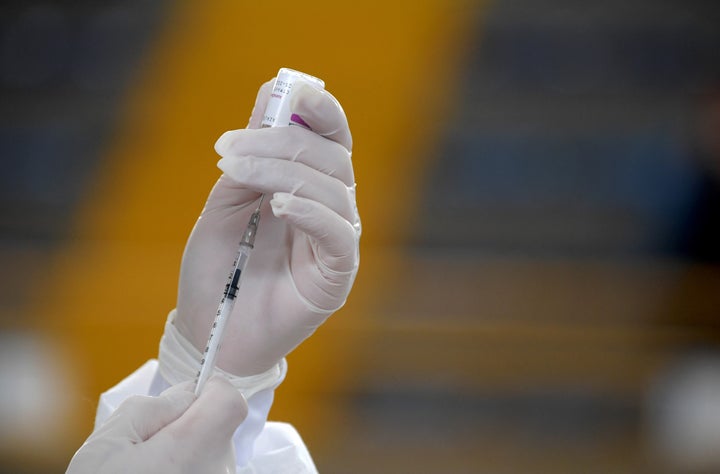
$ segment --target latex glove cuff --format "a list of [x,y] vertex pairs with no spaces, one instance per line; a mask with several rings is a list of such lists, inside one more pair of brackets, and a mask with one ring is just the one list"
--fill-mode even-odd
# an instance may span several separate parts
[[[176,313],[175,309],[169,313],[165,326],[165,330],[160,342],[158,359],[159,363],[158,369],[162,377],[172,386],[182,382],[195,379],[200,368],[200,363],[202,355],[178,330],[173,323]],[[284,380],[287,370],[287,361],[283,358],[280,362],[270,369],[260,374],[243,377],[237,376],[216,367],[213,373],[222,375],[248,399],[256,393],[264,389],[275,388]]]

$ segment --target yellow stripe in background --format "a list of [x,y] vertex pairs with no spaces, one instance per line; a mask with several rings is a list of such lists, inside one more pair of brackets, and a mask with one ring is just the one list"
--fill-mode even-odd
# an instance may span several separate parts
[[258,87],[284,65],[324,78],[328,89],[343,103],[352,127],[359,207],[363,221],[362,263],[356,286],[345,308],[289,358],[290,374],[277,393],[271,418],[289,421],[298,428],[316,457],[343,426],[342,394],[354,391],[354,371],[363,369],[352,348],[366,341],[359,340],[354,329],[373,322],[372,301],[388,290],[401,255],[399,250],[417,208],[419,185],[430,156],[428,150],[436,139],[435,126],[445,120],[457,73],[479,5],[465,1],[337,2],[325,1],[280,3],[239,1],[184,1],[172,11],[157,45],[147,55],[125,107],[116,136],[106,150],[103,169],[99,173],[77,218],[75,234],[55,260],[47,287],[52,289],[36,310],[53,333],[71,353],[81,397],[75,409],[78,422],[65,441],[71,450],[79,446],[91,428],[97,396],[155,354],[166,313],[174,307],[179,266],[184,242],[218,173],[212,144],[224,130],[244,127]]

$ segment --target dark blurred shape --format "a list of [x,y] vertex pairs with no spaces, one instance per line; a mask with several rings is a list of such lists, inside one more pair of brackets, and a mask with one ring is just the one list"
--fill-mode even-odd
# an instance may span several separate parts
[[699,176],[690,211],[687,215],[684,224],[684,231],[680,236],[678,248],[682,254],[696,261],[720,264],[720,82],[714,86],[706,101],[701,106],[694,123],[695,129],[694,163],[697,168]]
[[446,439],[463,434],[470,437],[481,435],[490,438],[503,431],[503,436],[519,442],[538,446],[547,445],[559,446],[600,440],[609,433],[631,429],[638,424],[639,407],[630,401],[588,391],[581,393],[572,389],[562,390],[554,392],[530,392],[507,395],[489,395],[469,397],[465,394],[426,390],[414,390],[376,394],[368,394],[359,401],[359,416],[367,421],[366,426],[372,433],[369,437],[377,441],[410,445],[418,442],[431,444],[439,439]]
[[421,247],[464,249],[484,253],[583,256],[677,255],[677,240],[688,231],[686,217],[694,212],[700,187],[711,194],[717,183],[710,183],[693,158],[695,138],[690,130],[698,109],[720,78],[720,28],[720,7],[710,2],[498,2],[487,19],[484,35],[457,91],[463,100],[452,122],[445,124],[446,138],[437,152],[441,156],[429,178],[417,245]]
[[0,155],[3,171],[0,175],[0,232],[3,240],[32,240],[49,244],[65,236],[68,222],[87,184],[99,163],[99,148],[113,125],[114,117],[126,87],[139,71],[148,41],[156,31],[164,3],[132,1],[97,4],[93,2],[11,2],[0,5]]
[[149,41],[157,32],[165,2],[7,1],[0,4],[0,197],[0,336],[5,350],[0,398],[3,424],[0,472],[62,472],[66,465],[65,453],[57,441],[68,429],[65,408],[75,395],[74,379],[62,370],[64,363],[57,348],[35,332],[44,315],[30,313],[27,309],[29,303],[47,295],[38,293],[37,283],[47,272],[53,249],[68,236],[78,205],[100,164],[101,147],[109,135],[127,87],[140,70]]
[[53,82],[61,79],[69,62],[70,44],[70,25],[65,11],[57,6],[46,4],[31,5],[20,11],[4,27],[2,55],[2,82],[10,87],[27,88],[45,86],[51,87]]
[[101,148],[113,127],[116,114],[128,84],[139,73],[149,40],[157,33],[165,2],[119,2],[59,1],[31,2],[10,1],[0,4],[0,168],[0,255],[4,270],[0,292],[0,324],[5,328],[27,326],[32,321],[17,317],[30,296],[31,283],[38,276],[54,246],[67,237],[76,208],[100,163]]

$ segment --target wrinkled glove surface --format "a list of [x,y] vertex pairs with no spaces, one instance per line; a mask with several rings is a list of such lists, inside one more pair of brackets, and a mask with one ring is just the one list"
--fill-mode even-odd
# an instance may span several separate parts
[[213,377],[208,382],[201,395],[195,400],[192,383],[188,382],[170,388],[157,397],[139,396],[130,397],[92,434],[74,456],[65,474],[117,474],[124,473],[147,474],[165,473],[170,474],[230,474],[236,472],[235,462],[231,441],[234,431],[247,415],[247,405],[241,394],[228,382],[220,377]]
[[355,201],[354,173],[351,160],[352,140],[344,110],[331,94],[305,85],[297,85],[292,98],[292,111],[301,117],[311,130],[299,126],[259,128],[272,87],[271,81],[261,86],[247,129],[225,132],[216,143],[215,149],[222,158],[217,165],[224,172],[214,187],[187,243],[182,264],[175,327],[202,352],[244,230],[262,194],[267,194],[261,208],[261,220],[254,247],[241,281],[236,303],[227,326],[217,362],[218,367],[236,375],[249,376],[268,370],[311,334],[335,311],[343,305],[351,289],[359,263],[360,222]]

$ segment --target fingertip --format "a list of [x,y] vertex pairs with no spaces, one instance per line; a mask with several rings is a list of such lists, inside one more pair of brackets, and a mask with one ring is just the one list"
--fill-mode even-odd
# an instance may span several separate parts
[[183,382],[176,384],[164,390],[160,395],[165,395],[170,394],[176,392],[194,392],[193,382],[189,380]]
[[227,153],[229,145],[232,140],[232,131],[226,131],[219,137],[215,143],[214,148],[218,155],[223,156]]
[[237,183],[252,176],[254,171],[253,168],[253,163],[247,159],[249,157],[237,156],[228,156],[220,159],[215,165],[222,171],[224,175],[232,181]]
[[230,439],[237,428],[245,419],[248,413],[248,405],[243,395],[224,378],[216,375],[210,378],[204,387],[201,393],[187,411],[173,424],[171,429],[177,433],[182,434],[193,433],[195,437],[210,445],[223,440]]
[[170,387],[161,392],[158,398],[165,399],[179,412],[183,412],[189,408],[196,398],[194,394],[193,385],[194,385],[192,381],[185,381]]
[[324,137],[343,145],[348,151],[352,151],[352,139],[346,115],[339,101],[328,91],[318,89],[306,83],[300,83],[293,92],[291,99],[291,108],[295,114],[302,118],[312,131]]
[[230,161],[226,158],[222,157],[216,164],[216,165],[223,173],[227,174],[227,169],[229,165],[228,161]]
[[208,381],[204,389],[199,398],[200,399],[206,398],[212,401],[219,411],[236,420],[236,426],[240,424],[246,417],[248,413],[248,405],[246,400],[242,393],[233,386],[228,380],[223,377],[218,375],[213,375]]
[[184,389],[180,389],[171,393],[162,392],[164,393],[160,396],[163,396],[167,399],[169,403],[173,405],[177,411],[181,413],[188,409],[196,399],[193,391],[189,391]]
[[286,215],[287,207],[288,204],[292,198],[292,195],[288,193],[276,192],[271,200],[270,203],[273,213],[276,217],[280,217]]
[[181,387],[172,387],[156,397],[138,395],[127,398],[118,408],[108,420],[108,424],[113,420],[124,420],[134,428],[134,432],[140,440],[146,440],[153,436],[160,430],[180,417],[190,408],[195,400],[194,394],[185,390]]

